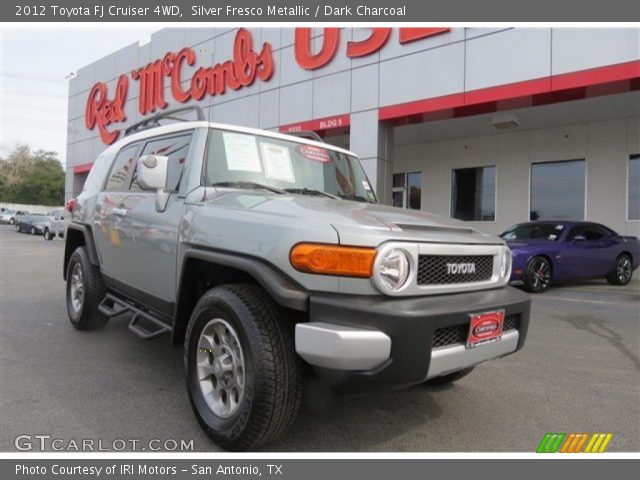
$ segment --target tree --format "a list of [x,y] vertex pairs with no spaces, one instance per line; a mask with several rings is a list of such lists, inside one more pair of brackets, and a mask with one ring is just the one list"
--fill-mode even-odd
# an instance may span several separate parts
[[29,146],[23,144],[18,146],[5,158],[0,158],[0,201],[10,203],[49,205],[57,206],[64,203],[65,172],[57,157],[57,152],[39,150],[32,152]]

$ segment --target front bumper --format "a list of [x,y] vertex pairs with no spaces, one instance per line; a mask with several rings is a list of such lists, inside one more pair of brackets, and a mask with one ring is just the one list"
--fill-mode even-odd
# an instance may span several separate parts
[[[330,294],[313,294],[310,299],[310,322],[296,325],[296,350],[302,358],[314,366],[320,375],[331,384],[343,389],[357,391],[370,389],[408,386],[512,353],[522,348],[527,334],[530,310],[530,300],[527,294],[511,287],[449,295],[401,298]],[[509,329],[504,330],[501,341],[467,350],[464,343],[470,320],[469,314],[503,308],[509,321]],[[438,345],[434,348],[434,337]]]

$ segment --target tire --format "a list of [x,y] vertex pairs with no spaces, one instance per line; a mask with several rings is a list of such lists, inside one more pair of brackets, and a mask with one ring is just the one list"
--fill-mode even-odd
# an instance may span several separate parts
[[547,290],[551,284],[552,278],[552,267],[549,261],[545,258],[541,256],[536,256],[529,261],[527,265],[524,281],[524,287],[526,291],[533,293],[541,293]]
[[100,270],[90,262],[84,247],[78,247],[71,255],[67,269],[66,301],[69,318],[73,326],[79,330],[95,330],[103,327],[107,322],[108,318],[98,311],[98,306],[105,296],[105,290]]
[[45,239],[45,240],[52,241],[55,236],[53,233],[52,234],[48,228],[46,228],[43,235]]
[[30,232],[31,235],[35,235],[37,233],[35,227],[31,227]]
[[612,285],[622,286],[626,285],[631,281],[633,274],[633,264],[631,256],[625,253],[618,256],[613,269],[607,277],[607,281]]
[[22,230],[20,225],[19,224],[15,224],[15,228],[17,232],[21,232]]
[[424,385],[433,386],[437,386],[449,384],[465,377],[473,371],[475,367],[470,367],[465,369],[451,373],[447,375],[439,376],[426,381]]
[[13,218],[12,218],[9,220],[9,224],[12,225],[16,224],[15,223],[15,219]]
[[[185,338],[184,357],[188,391],[192,408],[201,427],[217,444],[226,449],[239,451],[254,449],[281,436],[293,423],[300,407],[302,390],[301,366],[294,347],[294,325],[283,310],[259,286],[239,284],[215,287],[201,297],[190,318]],[[220,375],[221,367],[216,370],[215,363],[226,364],[229,371]],[[220,332],[217,337],[210,332]],[[209,364],[202,367],[203,360]],[[228,362],[222,361],[225,354]]]

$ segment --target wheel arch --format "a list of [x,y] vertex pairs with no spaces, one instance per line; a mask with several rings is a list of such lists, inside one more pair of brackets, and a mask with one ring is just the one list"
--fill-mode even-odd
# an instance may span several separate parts
[[194,248],[188,248],[183,256],[178,284],[172,336],[172,343],[176,346],[180,345],[184,339],[191,313],[200,297],[209,289],[220,285],[238,283],[246,283],[258,285],[264,289],[276,303],[288,309],[303,312],[308,310],[308,292],[296,282],[275,267],[257,258],[222,251]]
[[89,259],[92,264],[98,266],[99,262],[95,245],[91,232],[90,227],[80,224],[70,223],[65,234],[65,246],[63,266],[63,279],[66,280],[66,272],[70,258],[73,253],[78,247],[82,246],[86,247]]

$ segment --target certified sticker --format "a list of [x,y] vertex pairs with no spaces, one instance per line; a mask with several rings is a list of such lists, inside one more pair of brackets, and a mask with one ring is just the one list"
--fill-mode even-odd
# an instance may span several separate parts
[[307,145],[300,144],[297,148],[298,153],[307,158],[311,160],[316,161],[323,163],[331,162],[331,158],[328,150],[318,147]]
[[470,315],[471,319],[467,342],[467,348],[474,348],[485,344],[499,341],[501,337],[504,323],[505,310],[497,310],[480,313]]

